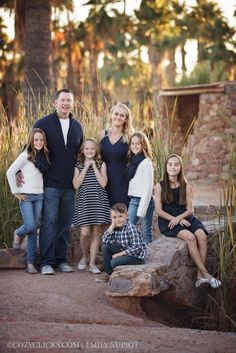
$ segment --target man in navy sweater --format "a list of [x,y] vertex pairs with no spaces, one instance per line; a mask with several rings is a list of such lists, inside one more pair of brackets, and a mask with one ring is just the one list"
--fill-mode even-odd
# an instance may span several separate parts
[[68,89],[63,89],[57,92],[54,104],[56,111],[44,117],[36,122],[34,127],[40,128],[45,132],[49,151],[50,165],[48,170],[44,175],[44,196],[42,218],[39,241],[40,245],[40,265],[41,273],[45,275],[50,275],[54,274],[53,266],[63,272],[71,272],[74,270],[67,264],[67,254],[70,228],[73,220],[75,191],[73,187],[72,182],[77,154],[83,140],[83,131],[80,123],[74,119],[71,113],[74,103],[74,96]]

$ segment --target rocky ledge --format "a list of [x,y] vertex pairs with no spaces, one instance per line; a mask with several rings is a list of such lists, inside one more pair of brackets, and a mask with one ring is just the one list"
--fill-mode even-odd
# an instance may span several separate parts
[[[115,269],[110,278],[109,287],[106,294],[111,297],[122,297],[126,296],[145,297],[156,296],[161,292],[168,291],[174,301],[189,306],[193,306],[197,305],[200,299],[199,295],[201,291],[205,291],[207,287],[199,288],[195,288],[196,274],[196,267],[190,257],[188,252],[187,245],[184,241],[176,238],[169,238],[161,235],[154,241],[148,245],[146,262],[144,265],[128,266],[120,266]],[[209,246],[207,261],[207,269],[213,270],[215,258],[215,254],[212,253],[213,249]],[[211,222],[206,222],[205,224],[210,234],[210,238],[212,241],[215,231],[215,225]]]

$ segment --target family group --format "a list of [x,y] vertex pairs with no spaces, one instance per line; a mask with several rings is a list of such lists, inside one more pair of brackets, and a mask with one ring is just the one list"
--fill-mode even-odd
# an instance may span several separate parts
[[[55,275],[55,269],[64,272],[72,272],[73,268],[68,263],[67,257],[70,229],[72,225],[80,228],[80,240],[82,255],[78,265],[78,270],[84,270],[88,267],[89,271],[98,275],[97,281],[107,281],[114,268],[121,265],[144,264],[147,246],[152,240],[152,227],[153,215],[155,208],[158,216],[158,225],[161,233],[166,236],[179,238],[186,241],[190,255],[197,267],[196,288],[207,282],[213,288],[220,288],[221,282],[209,274],[205,266],[207,247],[207,232],[203,224],[193,215],[192,196],[191,188],[184,175],[181,157],[175,154],[168,157],[165,164],[163,179],[154,186],[153,175],[152,149],[149,140],[143,132],[133,130],[130,108],[119,102],[110,109],[109,128],[100,133],[98,140],[93,137],[84,138],[81,123],[72,116],[74,96],[68,89],[62,89],[56,93],[54,101],[55,111],[37,121],[30,132],[28,142],[23,151],[7,170],[7,177],[12,193],[18,200],[23,223],[14,233],[13,248],[20,248],[24,236],[27,235],[27,271],[31,274],[38,273],[38,268],[43,275]],[[105,274],[101,273],[96,264],[101,235]],[[35,261],[37,230],[40,223],[39,240],[40,260],[37,269]]]

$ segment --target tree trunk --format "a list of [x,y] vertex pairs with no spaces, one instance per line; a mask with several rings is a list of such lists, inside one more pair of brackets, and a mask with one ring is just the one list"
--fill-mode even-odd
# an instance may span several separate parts
[[162,55],[158,51],[155,45],[155,44],[151,41],[149,45],[148,50],[149,61],[151,65],[151,69],[152,73],[151,78],[152,89],[154,94],[158,92],[162,85],[161,78],[159,70],[160,70],[160,66],[162,58]]
[[184,42],[181,46],[181,52],[182,68],[182,74],[185,74],[187,70],[186,63],[186,51],[184,47],[185,47],[185,43]]
[[175,83],[176,75],[176,71],[175,54],[175,48],[171,48],[169,49],[168,50],[168,56],[170,64],[168,65],[166,74],[167,78],[167,82],[168,86],[173,86]]
[[26,0],[25,3],[25,56],[24,65],[25,75],[24,94],[27,107],[27,117],[29,120],[29,113],[31,110],[33,115],[39,114],[39,108],[45,98],[43,96],[51,91],[51,27],[51,0]]

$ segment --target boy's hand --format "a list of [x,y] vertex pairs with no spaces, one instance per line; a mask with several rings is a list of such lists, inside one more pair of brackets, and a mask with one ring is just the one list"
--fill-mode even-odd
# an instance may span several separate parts
[[109,233],[112,233],[114,229],[116,226],[116,225],[113,221],[108,229]]
[[125,251],[121,251],[123,252],[116,253],[112,255],[112,259],[114,259],[121,256],[125,256],[126,254],[126,252]]

